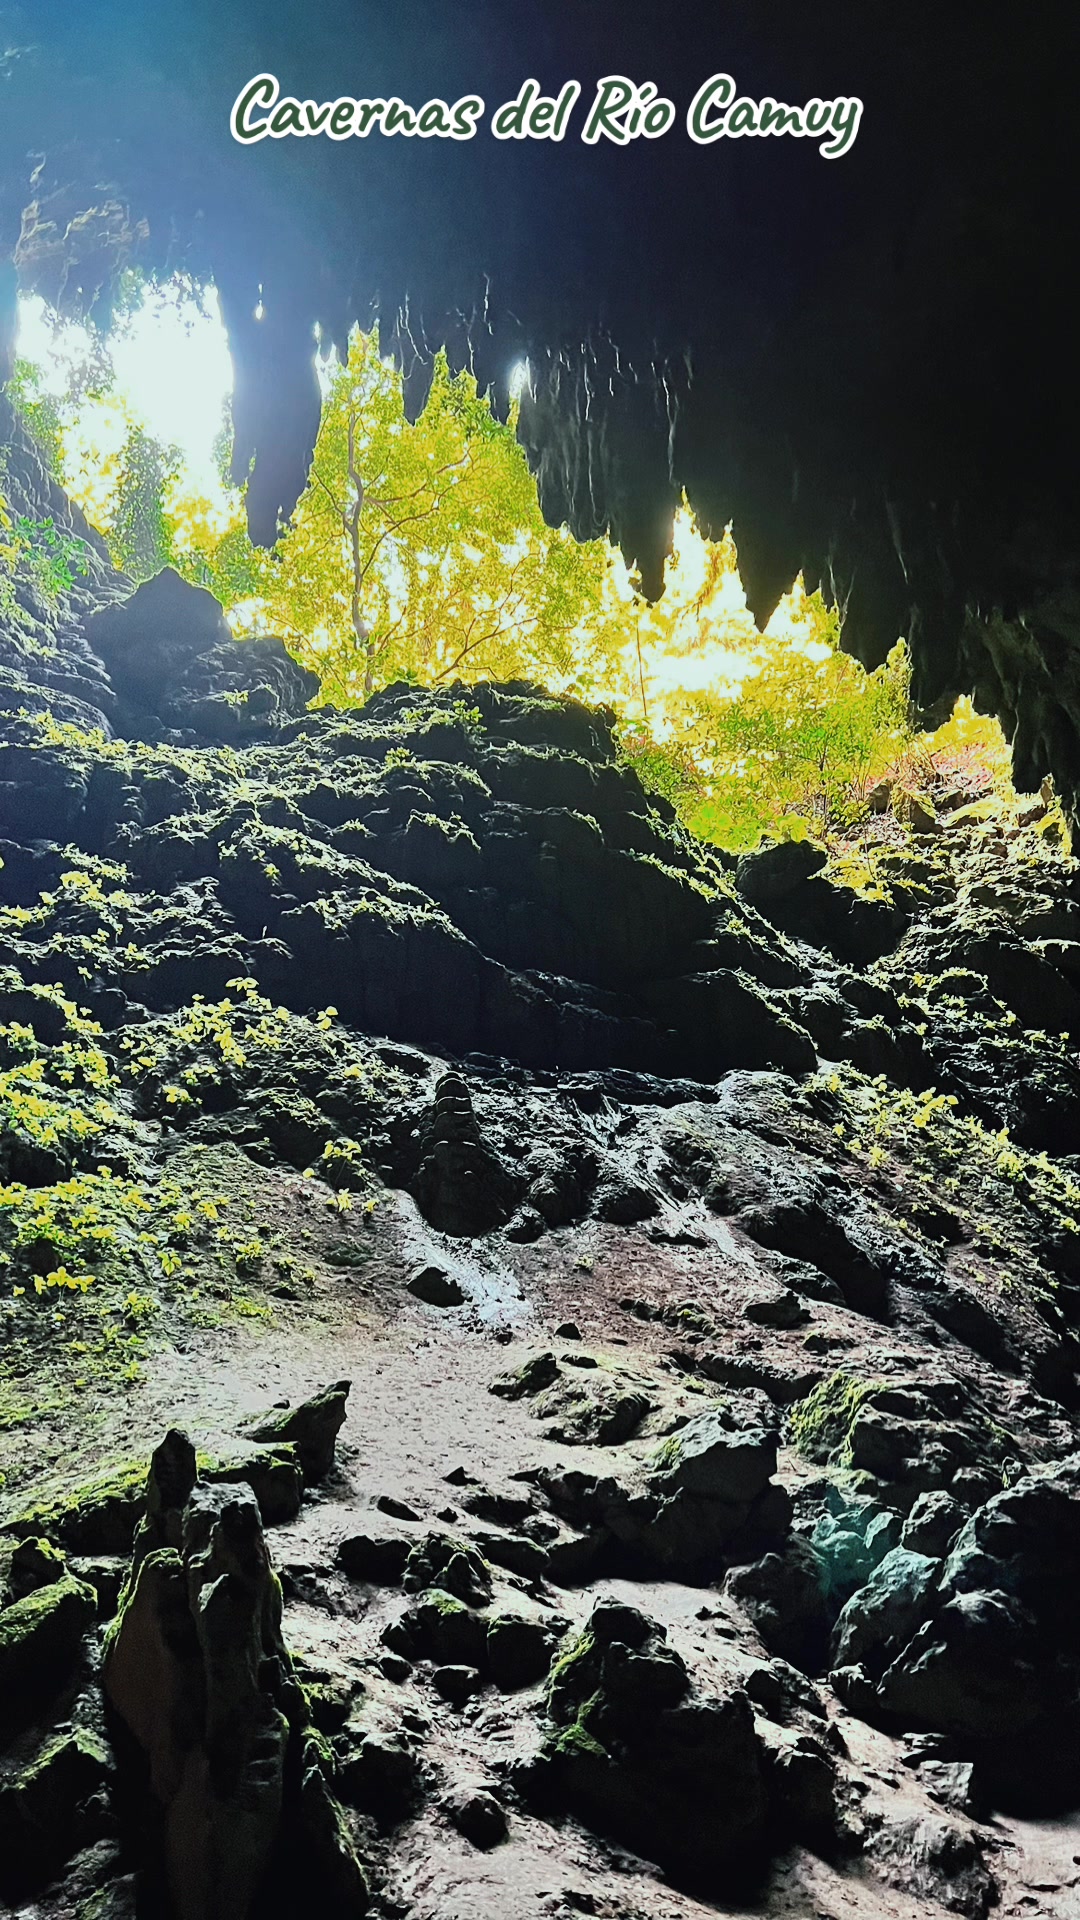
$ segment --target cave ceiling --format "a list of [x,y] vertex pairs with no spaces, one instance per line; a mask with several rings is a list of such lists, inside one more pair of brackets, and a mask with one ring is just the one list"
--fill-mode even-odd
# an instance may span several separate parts
[[[85,5],[35,3],[0,11],[0,251],[26,287],[105,318],[117,269],[129,263],[214,275],[236,367],[235,470],[248,474],[252,533],[267,541],[303,485],[318,418],[311,334],[343,345],[351,323],[376,317],[419,406],[434,347],[471,366],[503,408],[513,367],[531,367],[520,423],[548,517],[587,537],[608,529],[656,592],[675,502],[683,488],[710,532],[733,520],[751,605],[765,615],[799,568],[846,604],[845,643],[870,662],[907,632],[924,703],[972,690],[1022,732],[1021,759],[1074,780],[1080,693],[1071,701],[1077,538],[1075,323],[1067,289],[1075,226],[1069,179],[1078,16],[1057,0],[1007,15],[997,7],[794,5],[782,0],[677,8],[639,0],[534,0],[323,0],[318,9],[250,0]],[[653,81],[679,108],[674,130],[658,140],[584,147],[578,122],[564,142],[290,138],[242,148],[229,134],[230,106],[250,76],[269,71],[297,98],[395,94],[412,103],[479,93],[491,108],[534,75],[549,94],[577,77],[587,103],[599,78],[614,71]],[[851,150],[829,162],[808,139],[689,141],[681,117],[700,82],[722,69],[752,98],[861,97],[863,118]],[[1023,646],[971,639],[972,615],[1028,621]]]

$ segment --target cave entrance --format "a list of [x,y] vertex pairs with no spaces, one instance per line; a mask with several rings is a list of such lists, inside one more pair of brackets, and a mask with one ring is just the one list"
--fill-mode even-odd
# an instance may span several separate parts
[[[118,284],[108,331],[56,315],[37,294],[20,298],[15,372],[8,392],[45,465],[104,538],[112,562],[138,585],[168,566],[217,596],[238,639],[278,633],[296,658],[320,675],[322,703],[352,706],[395,679],[442,687],[519,678],[614,709],[624,758],[696,835],[737,854],[768,840],[812,839],[827,848],[832,871],[860,891],[888,897],[891,869],[918,841],[926,850],[949,821],[1037,820],[1050,842],[1068,837],[1051,790],[1023,797],[1013,791],[1009,748],[999,725],[962,699],[936,732],[921,731],[911,709],[908,647],[898,634],[883,664],[870,672],[844,651],[840,613],[797,577],[762,628],[752,617],[740,577],[734,528],[707,540],[685,502],[677,509],[662,598],[646,600],[619,552],[604,539],[583,543],[545,524],[515,428],[529,369],[515,370],[508,421],[497,420],[472,378],[438,361],[422,407],[375,333],[354,333],[347,364],[313,337],[323,416],[305,491],[272,549],[253,546],[247,532],[244,489],[231,470],[232,361],[215,289],[180,278],[159,283],[129,272]],[[58,589],[79,555],[54,527],[22,526],[18,538],[38,552],[43,583]]]

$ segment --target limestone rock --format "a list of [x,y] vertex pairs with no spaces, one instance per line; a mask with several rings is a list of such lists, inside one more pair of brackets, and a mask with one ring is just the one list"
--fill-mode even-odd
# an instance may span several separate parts
[[[182,1435],[171,1434],[155,1456],[146,1508],[119,1613],[108,1633],[102,1679],[108,1706],[144,1759],[147,1798],[146,1823],[152,1842],[150,1871],[181,1920],[241,1920],[255,1911],[282,1852],[291,1872],[305,1862],[329,1912],[345,1920],[367,1909],[366,1883],[328,1781],[330,1757],[306,1722],[307,1707],[281,1636],[281,1590],[268,1558],[256,1496],[246,1484],[190,1482],[194,1458]],[[177,1543],[176,1505],[187,1488]]]
[[824,1656],[831,1618],[826,1574],[821,1557],[810,1542],[793,1534],[779,1549],[749,1563],[732,1568],[725,1576],[724,1591],[747,1613],[768,1649],[812,1672],[818,1670]]
[[440,1268],[430,1265],[416,1268],[406,1283],[409,1292],[426,1303],[441,1308],[455,1307],[464,1304],[465,1296],[459,1282]]
[[868,1851],[875,1868],[894,1885],[917,1900],[931,1901],[970,1920],[984,1920],[998,1899],[996,1881],[987,1867],[980,1839],[969,1829],[939,1815],[885,1821],[871,1839]]
[[486,1851],[506,1838],[508,1827],[506,1811],[492,1793],[481,1787],[464,1785],[453,1789],[441,1799],[440,1808],[452,1824],[473,1846]]
[[403,1583],[408,1591],[414,1592],[436,1585],[462,1602],[475,1606],[485,1605],[492,1598],[492,1581],[490,1569],[479,1552],[467,1542],[447,1533],[431,1532],[411,1546],[404,1568]]
[[874,1689],[870,1708],[901,1727],[950,1736],[959,1759],[975,1759],[1005,1793],[1069,1793],[1076,1785],[1075,1751],[1080,1712],[1080,1637],[1069,1596],[1080,1565],[1080,1456],[1034,1471],[986,1502],[965,1524],[943,1563],[899,1549],[884,1560],[872,1581],[879,1583],[876,1604],[859,1608],[857,1594],[838,1625],[837,1655],[857,1657]]
[[838,1667],[875,1663],[879,1675],[894,1653],[898,1652],[911,1638],[931,1610],[941,1563],[899,1546],[886,1555],[872,1573],[868,1582],[850,1597],[839,1617],[833,1638],[833,1664]]
[[48,1540],[31,1536],[21,1540],[12,1553],[8,1571],[9,1600],[19,1600],[62,1578],[67,1570],[64,1558]]
[[555,1638],[542,1621],[508,1614],[500,1614],[490,1618],[486,1639],[487,1659],[492,1679],[501,1691],[512,1691],[532,1684],[545,1676],[550,1665]]
[[786,1494],[770,1480],[776,1465],[776,1438],[763,1430],[730,1428],[719,1413],[708,1411],[693,1417],[681,1431],[663,1444],[646,1473],[629,1488],[619,1490],[603,1509],[603,1519],[617,1540],[632,1553],[676,1573],[700,1574],[723,1566],[731,1541],[745,1532],[783,1537],[790,1517]]
[[346,1403],[352,1383],[340,1381],[321,1389],[313,1396],[292,1408],[273,1410],[249,1426],[247,1430],[251,1438],[261,1442],[295,1445],[305,1483],[317,1483],[326,1478],[333,1469],[336,1437],[346,1417]]
[[381,1585],[399,1585],[403,1579],[408,1558],[414,1543],[408,1536],[378,1524],[373,1517],[362,1529],[343,1538],[337,1547],[337,1561],[349,1578]]
[[637,1609],[608,1600],[595,1605],[584,1633],[567,1649],[552,1671],[548,1707],[553,1726],[548,1742],[552,1792],[562,1806],[614,1838],[656,1860],[675,1879],[713,1892],[755,1869],[764,1830],[765,1801],[760,1748],[746,1694],[712,1697],[698,1692],[682,1660],[667,1646],[664,1631]]
[[479,1671],[487,1665],[486,1644],[487,1624],[483,1617],[452,1594],[432,1587],[420,1595],[402,1618],[400,1629],[405,1637],[400,1650],[396,1640],[392,1650],[429,1658],[439,1666],[466,1667]]
[[419,1164],[414,1183],[415,1194],[425,1218],[437,1230],[464,1236],[486,1231],[509,1220],[518,1197],[513,1177],[483,1137],[466,1084],[458,1074],[446,1073],[437,1082],[433,1104],[422,1125],[419,1147]]
[[194,729],[205,738],[227,741],[264,737],[303,714],[318,688],[318,677],[296,664],[278,638],[236,642],[215,597],[166,568],[138,588],[126,602],[103,610],[87,623],[90,647],[104,660],[132,733],[153,720],[170,727]]
[[244,1487],[197,1487],[184,1512],[182,1548],[154,1548],[141,1560],[109,1640],[102,1681],[110,1704],[147,1757],[151,1790],[162,1817],[164,1881],[183,1920],[212,1920],[212,1916],[249,1914],[272,1856],[282,1809],[289,1722],[263,1678],[267,1669],[278,1674],[277,1694],[284,1690],[284,1651],[280,1638],[280,1599],[270,1573],[255,1497]]
[[105,1793],[113,1772],[112,1756],[104,1742],[87,1727],[77,1727],[68,1732],[48,1737],[31,1760],[0,1782],[0,1897],[15,1899],[51,1879],[70,1856],[111,1830],[113,1823]]
[[904,1523],[900,1545],[912,1551],[937,1557],[944,1557],[964,1524],[966,1516],[963,1507],[947,1493],[940,1491],[920,1495],[913,1505]]
[[32,1591],[0,1610],[0,1696],[15,1697],[53,1689],[67,1677],[74,1663],[84,1635],[93,1620],[97,1598],[92,1588],[66,1573],[62,1577]]

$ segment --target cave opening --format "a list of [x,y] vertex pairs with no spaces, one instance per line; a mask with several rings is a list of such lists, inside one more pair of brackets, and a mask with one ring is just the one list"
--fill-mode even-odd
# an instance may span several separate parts
[[[416,401],[377,332],[353,336],[347,367],[316,323],[309,353],[318,377],[322,420],[302,497],[267,554],[251,543],[246,526],[246,481],[237,485],[232,458],[233,366],[216,287],[180,275],[162,282],[129,270],[112,295],[107,329],[62,315],[36,294],[19,296],[10,397],[50,471],[104,539],[112,562],[137,586],[168,567],[216,596],[237,639],[280,634],[295,659],[321,677],[317,701],[349,709],[398,679],[422,686],[527,678],[552,693],[603,702],[616,712],[621,755],[650,789],[671,799],[690,830],[729,852],[809,836],[829,850],[829,872],[873,898],[890,899],[888,860],[958,807],[1037,809],[1036,796],[1016,794],[1002,727],[962,694],[934,728],[920,725],[911,699],[911,657],[903,634],[892,635],[884,664],[869,671],[844,651],[842,613],[797,576],[760,626],[747,606],[732,523],[709,540],[683,497],[673,512],[659,597],[647,599],[634,566],[606,539],[583,543],[544,525],[514,439],[530,369],[526,359],[509,369],[507,421],[499,421],[467,374]],[[440,461],[450,483],[417,496],[415,458],[406,483],[388,481],[395,447],[412,438],[421,463]],[[78,545],[23,523],[23,538],[48,554],[58,579],[78,561]],[[1066,823],[1046,781],[1041,796],[1047,841],[1069,841]],[[465,402],[472,411],[447,460],[446,411]],[[454,515],[448,494],[477,467],[469,513]],[[486,437],[501,453],[485,465],[476,451]],[[560,570],[561,602],[553,606],[552,565]],[[260,287],[252,317],[266,314]]]

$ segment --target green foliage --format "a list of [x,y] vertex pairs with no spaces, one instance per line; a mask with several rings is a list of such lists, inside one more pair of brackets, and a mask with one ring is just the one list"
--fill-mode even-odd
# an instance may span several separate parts
[[557,686],[590,687],[618,637],[604,595],[611,554],[600,542],[582,546],[543,522],[533,481],[512,426],[498,423],[469,374],[451,375],[444,356],[438,357],[428,401],[415,424],[406,419],[401,375],[380,358],[378,336],[356,335],[347,362],[330,381],[308,486],[272,557],[261,562],[257,618],[262,628],[281,633],[298,658],[321,674],[324,699],[343,706],[359,704],[377,686],[402,678],[429,685],[466,679],[527,675]]
[[[728,676],[703,685],[694,671],[680,679],[676,663],[703,659],[700,643],[688,652],[672,632],[664,661],[667,673],[659,715],[653,707],[653,726],[632,719],[623,725],[621,751],[648,787],[670,799],[691,832],[731,850],[755,846],[764,834],[782,838],[809,832],[825,840],[865,814],[867,791],[903,751],[912,736],[909,699],[910,661],[904,642],[897,642],[882,667],[870,674],[842,651],[838,615],[817,595],[799,597],[799,632],[784,620],[762,634],[732,620],[715,638],[729,656]],[[664,627],[664,601],[653,610],[653,623]]]
[[[46,458],[102,529],[115,562],[139,581],[168,563],[219,598],[237,634],[279,633],[299,660],[319,673],[323,703],[354,707],[392,680],[434,685],[491,678],[527,678],[615,709],[624,759],[696,835],[737,851],[771,837],[812,834],[830,846],[835,877],[883,890],[860,845],[870,790],[885,777],[896,787],[888,825],[906,832],[945,748],[915,738],[909,707],[910,661],[902,640],[873,674],[842,652],[839,613],[797,581],[762,633],[747,610],[730,529],[717,541],[704,537],[684,502],[677,514],[663,597],[651,606],[640,597],[620,556],[603,540],[582,544],[544,522],[513,417],[500,423],[469,373],[451,374],[445,355],[437,356],[428,400],[415,422],[406,417],[402,376],[381,356],[378,334],[354,333],[347,362],[326,373],[322,419],[309,480],[288,527],[270,553],[251,547],[241,491],[228,480],[229,408],[212,452],[218,479],[196,481],[173,450],[155,440],[115,382],[106,341],[85,349],[60,402],[47,396],[36,368],[20,365],[16,401]],[[56,550],[54,529],[9,528],[21,560],[36,567],[43,592],[69,585],[76,558]],[[148,299],[202,301],[200,291],[147,287],[135,276],[122,288],[116,311],[123,319]],[[101,431],[112,452],[73,451],[80,405],[102,406]],[[996,750],[969,730],[957,762]],[[0,604],[12,594],[0,548]]]
[[88,571],[87,547],[84,541],[57,528],[51,517],[37,522],[25,516],[17,516],[13,523],[14,537],[21,547],[22,571],[47,603],[55,604],[73,587],[76,575],[85,575]]
[[106,537],[113,563],[140,583],[153,577],[174,559],[175,524],[164,504],[165,491],[180,469],[180,454],[176,448],[165,448],[136,422],[131,422],[123,449],[115,503]]
[[57,482],[62,483],[64,478],[63,411],[60,401],[44,389],[40,369],[30,361],[17,357],[5,393],[12,404],[17,418],[33,440],[46,471]]
[[[58,529],[52,519],[34,520],[25,515],[13,514],[0,484],[0,616],[19,626],[22,622],[16,591],[18,580],[34,589],[44,601],[54,605],[73,585],[76,576],[88,571],[87,549],[83,541]],[[4,479],[5,453],[0,449],[0,483]]]

